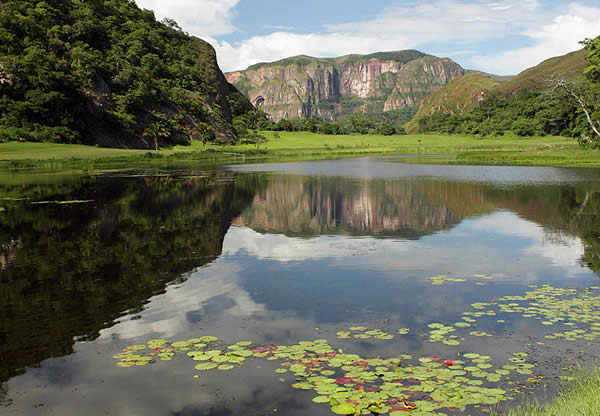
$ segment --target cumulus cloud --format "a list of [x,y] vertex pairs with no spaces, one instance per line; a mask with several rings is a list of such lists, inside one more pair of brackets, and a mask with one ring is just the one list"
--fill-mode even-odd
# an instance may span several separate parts
[[[479,2],[475,3],[456,0],[430,0],[413,4],[395,5],[386,7],[374,19],[343,24],[333,24],[325,25],[320,33],[301,34],[282,30],[263,36],[256,36],[236,43],[220,42],[215,39],[210,39],[217,49],[221,67],[227,71],[245,68],[254,63],[271,61],[294,55],[305,54],[318,57],[337,56],[354,53],[371,53],[377,51],[409,49],[434,42],[452,42],[458,45],[521,33],[525,27],[539,26],[550,18],[546,12],[539,10],[539,2],[535,0],[523,1],[509,0],[502,2]],[[465,55],[463,48],[458,53],[450,56]]]
[[234,14],[234,7],[240,2],[237,0],[135,0],[139,7],[152,10],[154,11],[158,19],[169,18],[176,20],[183,29],[191,34],[202,37],[211,37],[229,34],[235,31],[232,21]]
[[207,39],[217,50],[219,64],[224,71],[240,70],[257,63],[273,61],[292,56],[305,54],[318,57],[339,56],[354,53],[365,54],[383,50],[404,49],[415,46],[407,40],[403,41],[379,39],[371,37],[365,37],[360,34],[332,33],[328,34],[298,34],[289,32],[280,31],[264,36],[256,36],[234,44],[226,42],[219,42],[215,39]]
[[515,74],[526,68],[536,65],[542,61],[551,57],[565,54],[579,48],[578,42],[587,37],[594,38],[600,34],[600,8],[586,7],[574,3],[569,5],[565,13],[554,17],[551,22],[536,29],[525,30],[523,34],[530,38],[533,44],[527,47],[506,51],[493,55],[482,55],[474,57],[472,61],[475,66],[484,70],[506,74]]
[[[253,36],[234,42],[226,42],[220,37],[237,32],[233,22],[236,7],[240,0],[137,0],[138,6],[154,10],[158,18],[170,17],[174,19],[189,33],[203,38],[215,46],[221,68],[225,71],[240,70],[259,62],[267,62],[302,54],[319,57],[329,57],[355,53],[364,54],[385,50],[419,49],[432,53],[443,50],[451,52],[436,54],[453,58],[466,67],[502,74],[515,74],[548,58],[576,50],[580,40],[600,34],[600,7],[585,6],[576,2],[561,6],[558,2],[550,6],[538,0],[475,1],[471,0],[432,0],[401,2],[386,6],[372,19],[341,24],[326,24],[316,33],[300,33],[292,27],[270,26],[272,34]],[[516,38],[520,43],[515,47]]]
[[[376,51],[397,50],[413,48],[426,50],[437,43],[458,46],[455,52],[442,53],[438,55],[453,57],[467,67],[505,74],[515,74],[548,58],[578,49],[578,41],[586,37],[596,37],[600,32],[600,7],[586,7],[574,2],[562,9],[543,7],[538,0],[489,2],[468,2],[457,0],[432,0],[410,4],[388,6],[374,19],[343,24],[325,25],[320,33],[300,34],[290,30],[280,30],[264,36],[255,36],[235,43],[219,42],[216,38],[210,39],[217,49],[221,67],[227,71],[243,69],[255,63],[272,61],[291,56],[303,54],[319,57],[338,56],[353,53],[371,53]],[[503,48],[509,37],[521,39],[521,44],[529,46],[497,53],[482,53],[485,42],[499,44],[493,48]]]

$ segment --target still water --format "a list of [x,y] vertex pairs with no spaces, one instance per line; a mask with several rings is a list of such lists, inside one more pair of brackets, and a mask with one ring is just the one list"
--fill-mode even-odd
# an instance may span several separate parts
[[[501,410],[534,395],[541,400],[550,400],[566,367],[594,363],[600,354],[600,302],[596,302],[600,264],[600,171],[544,168],[435,166],[398,164],[390,157],[345,160],[109,173],[92,176],[7,174],[0,180],[0,415],[332,415],[333,405],[311,401],[317,396],[331,398],[333,394],[306,382],[320,373],[335,380],[334,387],[362,394],[361,386],[381,396],[349,400],[360,412],[361,400],[376,402],[382,412],[410,410],[412,415],[485,415],[495,401],[464,403],[465,386],[497,389],[491,395],[514,398],[500,401]],[[220,369],[196,370],[195,365],[212,361],[193,360],[188,354],[239,349],[254,353]],[[302,352],[308,361],[260,349],[317,340],[321,355],[305,343]],[[131,353],[153,358],[141,364],[127,368]],[[384,394],[387,380],[405,388],[402,394]],[[126,347],[143,344],[147,350],[127,352]],[[178,349],[171,342],[196,339]],[[395,376],[387,371],[406,371],[415,376]],[[352,368],[364,368],[372,372],[352,374]],[[449,388],[456,377],[463,387]],[[199,341],[206,336],[219,338],[214,341]],[[242,347],[226,348],[243,340]],[[336,354],[342,365],[331,363]],[[149,340],[166,340],[147,346]],[[483,381],[471,383],[469,375]]]

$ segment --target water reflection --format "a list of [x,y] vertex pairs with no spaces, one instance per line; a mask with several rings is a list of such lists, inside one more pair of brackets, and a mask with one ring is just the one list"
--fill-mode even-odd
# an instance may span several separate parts
[[[544,329],[535,322],[518,319],[502,324],[489,320],[485,329],[496,332],[496,347],[479,338],[454,349],[423,341],[422,330],[430,321],[456,322],[471,303],[523,292],[526,285],[547,282],[560,286],[584,287],[597,278],[590,270],[600,271],[600,186],[588,172],[581,181],[573,171],[551,171],[551,179],[519,182],[514,174],[501,183],[490,183],[491,174],[483,169],[487,181],[432,179],[434,175],[386,178],[378,173],[381,166],[348,161],[349,177],[235,173],[230,170],[171,172],[135,177],[102,176],[52,185],[2,186],[0,223],[0,379],[8,381],[9,411],[15,414],[46,414],[49,409],[59,414],[104,413],[119,414],[128,408],[132,413],[185,415],[260,414],[278,408],[279,415],[329,414],[329,410],[310,402],[310,397],[291,393],[288,383],[273,377],[274,364],[252,365],[229,374],[207,374],[194,381],[190,364],[178,361],[128,372],[112,366],[111,355],[125,346],[153,338],[185,339],[210,334],[230,342],[248,339],[261,343],[285,344],[323,337],[335,343],[337,330],[355,324],[389,328],[411,327],[415,332],[388,343],[351,342],[343,349],[371,356],[397,356],[399,351],[426,355],[480,349],[501,360],[508,349],[523,350],[525,336],[543,335]],[[467,283],[435,288],[425,277],[442,273],[463,278],[484,272],[496,278],[484,286]],[[32,205],[33,201],[92,200],[88,203]],[[356,178],[356,163],[369,174]],[[386,173],[396,165],[385,164]]]
[[[124,313],[135,314],[142,311],[149,298],[164,291],[167,284],[184,281],[189,271],[214,260],[221,254],[223,238],[231,222],[251,200],[254,191],[232,182],[232,174],[222,172],[208,177],[193,178],[151,177],[126,180],[100,178],[59,187],[5,187],[2,191],[3,198],[29,198],[24,200],[3,199],[9,210],[0,215],[0,299],[0,379],[8,379],[26,366],[34,365],[49,357],[71,354],[74,342],[96,339],[100,329],[114,324],[114,320]],[[94,202],[60,205],[30,203],[38,201],[90,200]]]

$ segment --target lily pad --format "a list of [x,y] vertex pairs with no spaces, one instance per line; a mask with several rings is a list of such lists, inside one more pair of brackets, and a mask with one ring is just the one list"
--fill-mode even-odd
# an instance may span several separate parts
[[208,363],[203,363],[199,364],[194,367],[196,370],[203,371],[210,370],[216,368],[217,368],[217,364],[212,362],[206,362]]
[[331,407],[332,412],[336,414],[343,415],[352,415],[355,413],[356,409],[354,406],[348,403],[341,403],[341,404],[334,406]]

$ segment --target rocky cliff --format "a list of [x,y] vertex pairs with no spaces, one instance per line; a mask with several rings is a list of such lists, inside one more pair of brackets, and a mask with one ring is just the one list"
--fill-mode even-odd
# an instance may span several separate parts
[[263,109],[276,121],[284,118],[309,117],[314,114],[330,119],[339,119],[349,114],[358,112],[379,113],[410,107],[418,107],[424,98],[465,73],[459,65],[447,58],[439,58],[412,50],[398,52],[378,53],[364,56],[352,55],[337,58],[325,59],[300,56],[272,63],[254,65],[244,71],[234,72],[226,74],[227,80],[234,85],[253,102],[259,97],[264,97]]

